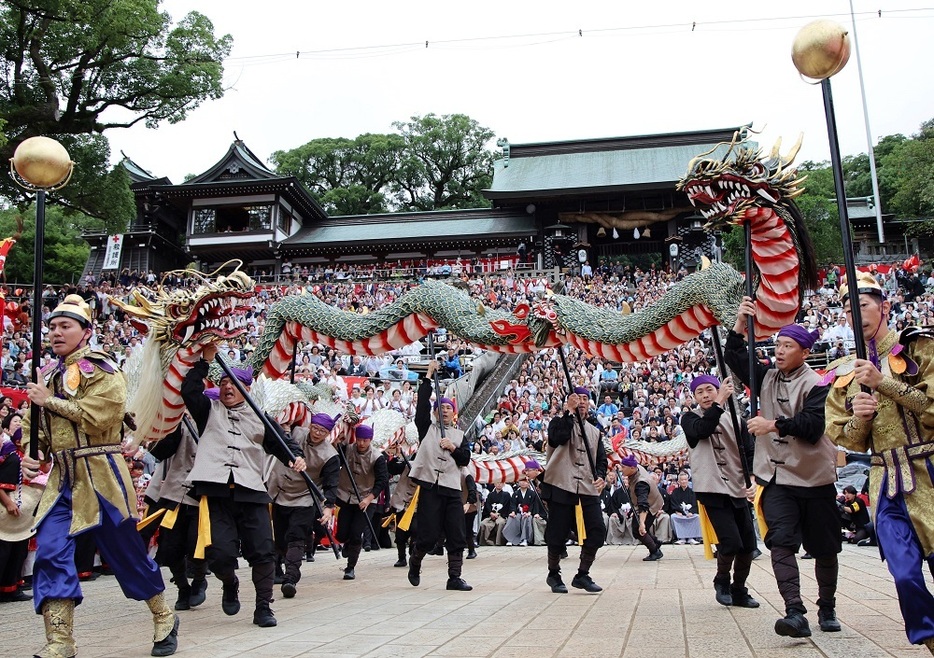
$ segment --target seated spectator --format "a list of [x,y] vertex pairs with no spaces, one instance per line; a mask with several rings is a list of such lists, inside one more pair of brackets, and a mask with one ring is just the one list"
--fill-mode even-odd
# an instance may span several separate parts
[[503,483],[497,483],[487,497],[483,506],[479,537],[479,545],[493,545],[502,546],[506,544],[503,535],[503,531],[509,514],[512,510],[511,505],[511,496],[505,492]]
[[676,544],[700,544],[702,535],[698,513],[697,499],[693,489],[689,487],[689,475],[683,471],[678,474],[678,487],[670,494],[671,523],[673,532],[677,538]]
[[610,469],[607,474],[606,485],[600,496],[604,519],[607,529],[606,544],[611,545],[634,545],[638,543],[633,536],[630,517],[631,513],[631,505],[628,493],[628,482],[625,476],[621,477],[616,469]]
[[840,512],[841,527],[846,533],[846,538],[849,543],[857,543],[871,537],[868,528],[870,524],[870,516],[867,508],[863,501],[858,497],[856,489],[851,485],[846,485],[843,490],[842,496],[838,500],[838,508]]
[[511,508],[503,530],[503,535],[507,546],[526,546],[535,543],[535,524],[541,525],[540,536],[544,538],[544,520],[546,513],[541,500],[527,478],[524,477],[517,482],[517,487],[512,496]]
[[597,415],[598,421],[602,427],[609,427],[613,418],[614,418],[619,411],[619,407],[613,403],[612,397],[608,394],[604,396],[604,403],[597,408]]

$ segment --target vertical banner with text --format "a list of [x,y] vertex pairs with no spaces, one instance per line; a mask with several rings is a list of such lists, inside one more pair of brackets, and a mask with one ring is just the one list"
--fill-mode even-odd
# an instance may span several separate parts
[[121,259],[123,239],[124,235],[118,235],[108,236],[104,262],[102,268],[104,270],[114,270],[119,269]]

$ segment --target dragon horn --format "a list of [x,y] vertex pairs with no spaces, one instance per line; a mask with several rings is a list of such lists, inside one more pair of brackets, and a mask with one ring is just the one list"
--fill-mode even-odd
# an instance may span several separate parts
[[787,166],[789,164],[794,161],[802,145],[803,139],[803,133],[799,133],[798,139],[787,154],[782,160],[783,165]]
[[770,154],[770,158],[776,160],[780,162],[781,161],[780,150],[782,139],[780,135],[777,140],[773,146]]

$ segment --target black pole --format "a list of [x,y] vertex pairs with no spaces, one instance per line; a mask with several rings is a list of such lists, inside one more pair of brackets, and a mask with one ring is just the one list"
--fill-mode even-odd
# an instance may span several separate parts
[[[597,480],[597,474],[594,457],[590,448],[585,430],[584,421],[576,407],[573,413],[577,419],[579,428],[591,471],[593,479]],[[573,383],[563,350],[563,346],[559,345],[557,348],[566,378],[568,387],[568,396],[575,393]]]
[[[440,384],[437,373],[437,364],[433,373],[432,380],[436,397],[436,406],[439,423],[438,423],[442,441],[445,437],[445,426],[440,402],[441,394]],[[437,363],[433,336],[433,332],[429,332],[427,336],[429,352],[431,359]]]
[[855,262],[852,246],[852,237],[846,209],[846,198],[832,95],[829,77],[821,81],[828,134],[835,192],[837,199],[838,211],[849,297],[856,355],[860,359],[867,359],[867,351],[862,329],[861,313]]
[[[748,315],[747,322],[748,366],[750,377],[749,385],[750,393],[750,418],[756,417],[758,413],[758,399],[759,395],[758,386],[755,375],[755,365],[757,361],[755,351],[755,319],[753,315]],[[745,237],[745,244],[746,296],[752,299],[754,294],[753,287],[753,272],[752,234],[750,221],[748,219],[744,225]]]
[[183,414],[182,421],[193,440],[197,445],[200,439],[198,431],[191,419],[187,414]]
[[298,347],[299,343],[298,338],[296,338],[291,361],[290,376],[290,383],[293,384],[295,383],[295,376],[297,356]]
[[[734,399],[731,395],[728,400],[729,410],[737,444],[745,485],[747,490],[751,485],[750,469],[741,430],[741,426]],[[725,363],[718,327],[715,324],[711,329],[716,358],[721,380],[721,386],[730,377],[730,373]]]
[[[41,189],[37,191],[36,208],[36,226],[34,252],[34,289],[32,315],[32,342],[31,381],[40,384],[39,363],[42,352],[41,318],[42,314],[42,293],[44,273],[44,229],[46,192]],[[38,451],[40,416],[40,405],[30,404],[30,438],[29,457],[38,461]]]
[[[363,501],[345,455],[343,451],[344,447],[343,445],[339,445],[336,451],[342,466],[346,471],[355,496],[357,497],[358,501]],[[365,509],[362,511],[374,541],[378,541],[378,536]],[[348,443],[346,447],[350,447]],[[374,496],[374,504],[375,502],[375,494]]]
[[[266,415],[258,406],[246,390],[243,384],[232,372],[229,365],[217,354],[214,360],[221,368],[225,374],[263,424],[266,430],[274,435],[281,448],[291,456],[294,462],[295,457],[292,453],[283,435],[283,430]],[[324,504],[325,499],[323,493],[310,477],[303,469],[300,473],[318,509],[319,514],[323,514]],[[330,532],[325,528],[330,543],[336,558],[340,560],[340,554],[336,544]]]

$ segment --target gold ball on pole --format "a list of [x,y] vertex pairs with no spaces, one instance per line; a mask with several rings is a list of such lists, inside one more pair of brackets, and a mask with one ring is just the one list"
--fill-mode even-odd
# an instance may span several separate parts
[[796,35],[792,48],[792,59],[795,66],[802,76],[816,80],[821,80],[831,77],[844,68],[850,55],[850,42],[847,31],[838,23],[828,20],[816,20],[804,26]]
[[70,177],[74,164],[70,159],[68,152],[58,141],[44,136],[36,136],[27,139],[20,143],[11,159],[12,165],[19,177],[32,186],[39,189],[49,189],[58,187],[66,183]]

